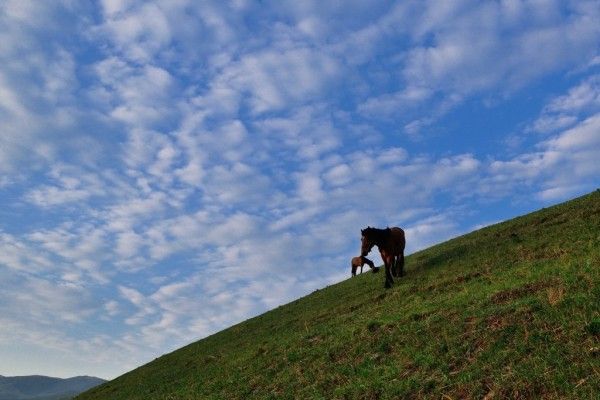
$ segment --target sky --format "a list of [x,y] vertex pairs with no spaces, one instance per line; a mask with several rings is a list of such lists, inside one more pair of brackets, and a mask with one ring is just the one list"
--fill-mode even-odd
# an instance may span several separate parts
[[[539,0],[451,1],[222,1],[164,0],[44,1],[0,0],[0,375],[96,376],[112,379],[163,354],[350,276],[350,259],[360,252],[360,228],[398,226],[406,230],[408,254],[455,236],[590,192],[600,187],[600,2]],[[376,249],[369,257],[381,264]]]

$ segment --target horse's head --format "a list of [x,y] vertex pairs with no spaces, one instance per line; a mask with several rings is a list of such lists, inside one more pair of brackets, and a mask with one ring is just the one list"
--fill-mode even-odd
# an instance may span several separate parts
[[365,229],[361,230],[361,255],[364,257],[368,255],[375,243],[373,236],[373,228],[368,227]]

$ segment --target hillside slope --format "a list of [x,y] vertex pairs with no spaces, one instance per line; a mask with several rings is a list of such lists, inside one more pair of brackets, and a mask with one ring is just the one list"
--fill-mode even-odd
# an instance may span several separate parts
[[383,289],[383,275],[369,273],[341,282],[189,345],[81,395],[78,399],[158,399],[305,398],[332,399],[440,398],[445,395],[449,398],[596,398],[600,389],[600,190],[586,196],[468,234],[407,257],[407,275],[390,290]]

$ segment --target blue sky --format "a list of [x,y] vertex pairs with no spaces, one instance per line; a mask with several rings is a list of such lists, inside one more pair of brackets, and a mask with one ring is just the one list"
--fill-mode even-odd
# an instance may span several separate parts
[[409,253],[462,233],[583,194],[600,187],[600,1],[343,1],[167,1],[107,0],[99,2],[1,0],[0,5],[0,375],[44,374],[63,377],[84,374],[113,378],[160,355],[351,275],[348,261],[359,252],[361,227],[396,225],[405,228]]

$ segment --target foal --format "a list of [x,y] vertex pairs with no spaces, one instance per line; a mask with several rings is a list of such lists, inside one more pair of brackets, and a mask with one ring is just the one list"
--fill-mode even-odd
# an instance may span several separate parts
[[373,262],[369,259],[363,256],[360,256],[352,258],[351,262],[351,266],[352,276],[355,276],[357,268],[360,267],[361,269],[361,275],[363,271],[363,267],[366,263],[370,267],[373,272],[374,273],[378,272],[379,269],[375,267]]

